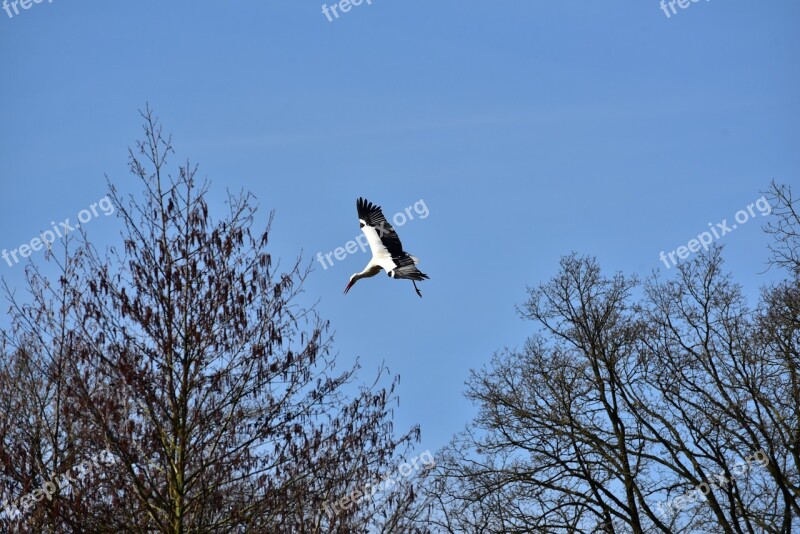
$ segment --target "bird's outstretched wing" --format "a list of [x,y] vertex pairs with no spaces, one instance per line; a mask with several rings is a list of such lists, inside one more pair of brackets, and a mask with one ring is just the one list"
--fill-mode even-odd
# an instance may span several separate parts
[[371,250],[374,257],[379,258],[385,257],[400,258],[406,255],[399,238],[396,232],[386,219],[380,207],[360,197],[357,201],[357,211],[361,229],[367,238]]

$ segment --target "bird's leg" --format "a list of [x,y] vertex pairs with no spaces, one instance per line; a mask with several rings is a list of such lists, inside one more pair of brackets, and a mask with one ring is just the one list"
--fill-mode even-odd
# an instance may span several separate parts
[[422,298],[422,294],[419,289],[418,289],[414,280],[412,280],[412,282],[416,291],[416,292],[420,298]]

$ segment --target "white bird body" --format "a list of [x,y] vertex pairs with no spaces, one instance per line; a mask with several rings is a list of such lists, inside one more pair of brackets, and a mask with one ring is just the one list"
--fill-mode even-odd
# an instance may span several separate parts
[[362,272],[351,275],[351,281],[355,279],[355,280],[372,277],[380,273],[383,268],[381,265],[376,262],[373,257]]
[[346,294],[357,280],[374,276],[384,269],[391,278],[411,279],[418,296],[422,296],[415,282],[430,278],[416,268],[419,259],[405,252],[396,233],[384,216],[380,207],[373,204],[360,197],[357,202],[357,208],[360,226],[366,237],[372,253],[372,258],[362,272],[353,274],[344,292]]

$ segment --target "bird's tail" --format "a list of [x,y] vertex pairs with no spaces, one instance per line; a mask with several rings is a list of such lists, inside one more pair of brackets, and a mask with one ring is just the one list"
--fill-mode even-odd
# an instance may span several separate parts
[[418,281],[424,280],[429,278],[427,274],[422,273],[416,266],[412,264],[412,265],[401,266],[396,268],[392,271],[392,277],[398,279],[409,279],[413,280]]

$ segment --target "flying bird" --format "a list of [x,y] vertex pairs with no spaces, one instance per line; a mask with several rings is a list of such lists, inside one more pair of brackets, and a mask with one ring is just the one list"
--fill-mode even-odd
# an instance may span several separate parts
[[417,269],[416,265],[420,260],[404,251],[398,235],[383,215],[380,207],[360,197],[357,201],[357,210],[360,226],[368,241],[372,254],[372,258],[362,272],[353,274],[344,291],[346,295],[350,289],[359,279],[371,277],[379,273],[381,269],[385,270],[390,277],[397,279],[407,279],[411,280],[418,296],[422,298],[422,294],[416,285],[416,281],[420,281],[430,278]]

